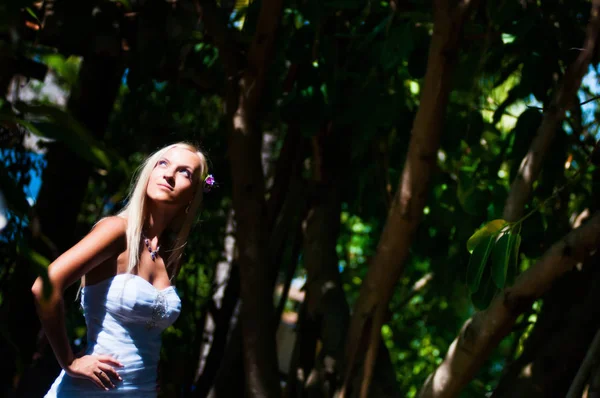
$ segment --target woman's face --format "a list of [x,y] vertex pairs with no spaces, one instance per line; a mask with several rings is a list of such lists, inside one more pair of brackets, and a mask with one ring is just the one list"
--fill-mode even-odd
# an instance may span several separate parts
[[147,187],[147,196],[155,202],[180,207],[185,207],[192,199],[198,183],[201,162],[198,155],[186,149],[174,147],[168,150],[157,162],[151,174]]

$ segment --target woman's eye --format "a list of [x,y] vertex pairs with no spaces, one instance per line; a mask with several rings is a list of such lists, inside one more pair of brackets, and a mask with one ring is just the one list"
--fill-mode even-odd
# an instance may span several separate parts
[[182,172],[188,177],[186,178],[190,178],[191,180],[192,175],[190,171],[188,170],[182,170]]
[[160,166],[166,165],[167,162],[164,160],[160,160],[158,163],[158,165],[162,165]]

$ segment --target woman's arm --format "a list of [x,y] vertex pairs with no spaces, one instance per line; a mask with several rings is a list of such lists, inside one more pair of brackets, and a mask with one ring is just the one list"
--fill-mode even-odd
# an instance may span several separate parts
[[68,372],[75,359],[69,343],[65,325],[63,294],[68,287],[92,269],[112,257],[117,255],[126,249],[126,220],[118,217],[109,217],[98,223],[87,236],[55,260],[48,268],[48,277],[53,289],[49,298],[43,298],[43,287],[44,283],[41,278],[37,278],[32,288],[38,312],[42,325],[55,354],[60,366]]

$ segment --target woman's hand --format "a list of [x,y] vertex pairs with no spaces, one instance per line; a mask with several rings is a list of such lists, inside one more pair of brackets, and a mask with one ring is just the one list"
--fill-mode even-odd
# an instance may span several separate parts
[[112,380],[114,379],[121,381],[123,380],[112,366],[123,367],[123,365],[112,357],[105,355],[87,355],[76,359],[75,359],[65,370],[68,375],[75,378],[89,379],[101,388],[107,390],[110,388],[116,388]]

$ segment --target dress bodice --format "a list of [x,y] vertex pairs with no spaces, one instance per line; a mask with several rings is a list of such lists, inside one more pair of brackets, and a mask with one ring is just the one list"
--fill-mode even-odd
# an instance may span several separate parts
[[175,322],[180,313],[181,302],[175,287],[171,286],[161,290],[157,289],[142,277],[130,274],[119,274],[96,284],[82,288],[81,302],[87,327],[87,344],[86,355],[111,355],[125,366],[117,370],[123,380],[115,382],[117,388],[104,392],[88,380],[72,378],[62,372],[45,397],[64,397],[79,396],[83,393],[90,398],[95,391],[101,396],[127,394],[134,392],[136,396],[156,396],[157,367],[161,349],[161,332]]

